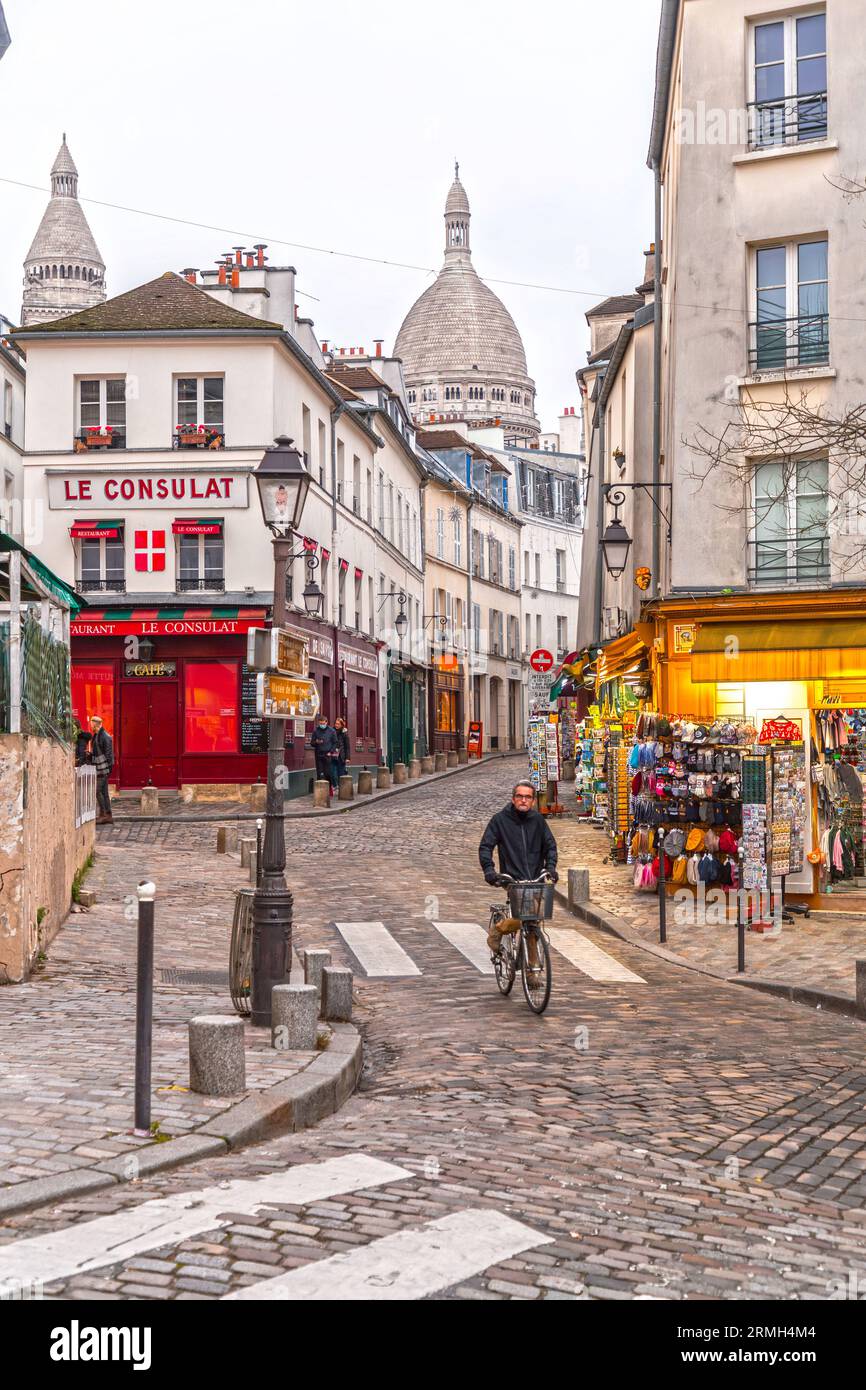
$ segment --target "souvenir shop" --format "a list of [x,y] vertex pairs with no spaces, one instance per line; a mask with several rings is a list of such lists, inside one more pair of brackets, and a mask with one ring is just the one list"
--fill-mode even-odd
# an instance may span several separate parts
[[835,696],[816,710],[814,720],[813,779],[815,784],[819,859],[818,889],[822,893],[848,893],[863,889],[866,878],[863,847],[866,840],[866,795],[866,705],[843,707],[838,703],[843,697]]
[[600,685],[596,703],[591,706],[585,719],[577,725],[575,739],[576,753],[575,791],[578,815],[606,829],[611,841],[611,852],[615,858],[625,862],[629,813],[628,798],[629,794],[628,753],[640,713],[639,699],[632,685],[621,679],[615,679]]
[[[551,686],[545,710],[542,702],[530,700],[530,712],[527,731],[527,742],[530,780],[538,793],[543,795],[553,783],[554,803],[560,810],[560,801],[564,795],[562,783],[570,783],[580,765],[581,751],[579,732],[582,726],[582,714],[588,703],[587,697],[574,678],[566,674],[558,676]],[[564,809],[572,813],[576,809],[569,800]]]

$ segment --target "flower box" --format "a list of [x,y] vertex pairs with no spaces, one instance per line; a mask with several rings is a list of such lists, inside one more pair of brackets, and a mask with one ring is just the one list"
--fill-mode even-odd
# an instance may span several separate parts
[[178,442],[181,447],[200,447],[206,445],[206,435],[193,431],[186,433],[182,432],[177,434]]
[[88,430],[84,432],[83,441],[86,448],[110,447],[112,443],[112,433],[109,431],[92,431]]

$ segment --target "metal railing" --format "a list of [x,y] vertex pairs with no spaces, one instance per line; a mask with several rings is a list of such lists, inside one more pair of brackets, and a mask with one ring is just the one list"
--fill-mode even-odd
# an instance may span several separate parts
[[225,592],[225,582],[224,575],[201,578],[192,578],[178,577],[176,583],[176,592],[180,593],[187,592],[204,592],[208,591],[219,592]]
[[86,823],[95,820],[97,808],[96,794],[97,776],[95,767],[91,765],[83,765],[75,768],[75,827],[77,828]]
[[125,592],[125,576],[119,576],[114,578],[85,579],[79,579],[78,586],[79,591],[83,593],[90,592]]
[[826,139],[828,134],[828,96],[827,91],[805,95],[799,95],[748,103],[749,148],[753,150],[793,145]]
[[749,323],[749,367],[751,372],[757,372],[827,364],[829,360],[829,314],[823,313]]
[[87,429],[79,431],[74,437],[74,441],[86,449],[126,449],[126,432],[124,428],[113,425],[110,437],[99,436],[97,432],[93,432]]
[[793,583],[813,583],[828,582],[831,578],[829,539],[828,535],[786,535],[767,540],[751,539],[748,576],[750,584],[784,586]]

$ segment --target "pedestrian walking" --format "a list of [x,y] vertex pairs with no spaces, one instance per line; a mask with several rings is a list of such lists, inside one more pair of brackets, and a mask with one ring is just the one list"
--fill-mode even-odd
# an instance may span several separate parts
[[329,782],[329,797],[334,796],[337,774],[338,740],[336,731],[329,723],[326,715],[321,714],[311,739],[311,744],[315,757],[317,778]]
[[347,722],[340,717],[335,720],[335,731],[337,735],[338,747],[338,755],[336,760],[337,772],[337,781],[339,786],[339,778],[346,774],[348,765],[350,761],[350,741]]
[[99,810],[97,824],[113,823],[108,781],[114,765],[114,752],[112,738],[104,727],[103,720],[98,716],[93,716],[90,721],[92,731],[91,750],[91,760],[96,770],[97,784],[97,801]]

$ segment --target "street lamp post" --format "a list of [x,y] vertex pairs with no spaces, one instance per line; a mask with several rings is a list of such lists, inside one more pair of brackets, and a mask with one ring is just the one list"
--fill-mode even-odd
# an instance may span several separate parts
[[[268,730],[268,767],[265,822],[260,879],[253,898],[252,919],[251,1021],[254,1026],[268,1027],[271,1021],[271,992],[274,986],[286,982],[290,977],[293,898],[285,879],[284,794],[280,774],[285,758],[285,720],[270,718]],[[292,553],[292,536],[299,528],[310,481],[301,456],[287,436],[280,436],[265,453],[255,473],[265,523],[273,534],[274,576],[273,627],[283,626],[287,616],[287,568],[290,561],[299,557]],[[308,581],[304,593],[305,609],[315,616],[320,612],[322,595],[314,581],[310,557],[300,552],[307,560]]]

